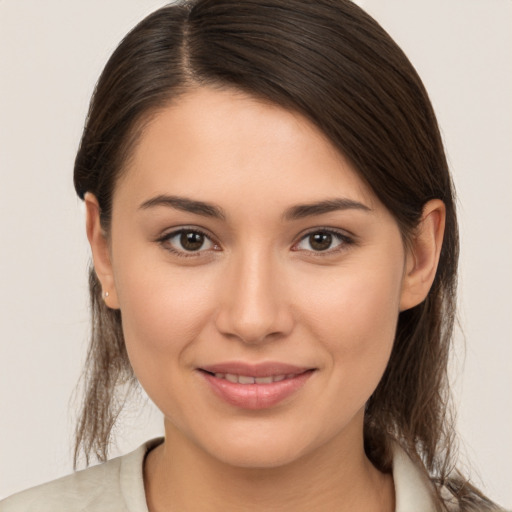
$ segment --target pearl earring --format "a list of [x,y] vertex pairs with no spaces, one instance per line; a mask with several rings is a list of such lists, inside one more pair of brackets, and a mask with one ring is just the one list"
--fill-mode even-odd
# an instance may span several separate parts
[[107,298],[109,297],[109,292],[107,291],[104,292],[104,297]]

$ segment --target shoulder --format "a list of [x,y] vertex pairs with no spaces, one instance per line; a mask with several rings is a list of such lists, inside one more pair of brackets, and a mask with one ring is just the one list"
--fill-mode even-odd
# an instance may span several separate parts
[[437,485],[431,480],[426,471],[411,459],[404,449],[396,443],[393,446],[393,454],[392,471],[395,488],[396,512],[434,512],[440,509],[436,504],[436,494],[443,500],[444,509],[448,512],[474,511],[485,512],[507,512],[485,497],[464,478],[456,473],[445,481],[445,485]]
[[427,476],[410,458],[404,450],[400,447],[398,443],[393,443],[393,456],[392,471],[395,490],[396,508],[396,512],[407,512],[414,510],[417,512],[435,512],[436,509],[434,496],[435,490],[430,480]]
[[459,512],[460,508],[457,501],[447,489],[443,487],[437,487],[431,479],[425,469],[413,461],[406,452],[398,443],[394,443],[393,448],[393,467],[392,471],[395,488],[396,512],[409,512],[413,510],[416,512],[435,512],[440,509],[437,504],[436,495],[440,494],[444,500],[445,510],[448,512]]
[[153,440],[143,445],[136,450],[126,455],[75,473],[48,483],[23,491],[8,498],[0,503],[0,512],[147,512],[143,479],[143,463],[146,453],[153,447],[159,444],[160,440]]
[[[118,507],[122,497],[120,493],[119,471],[120,459],[114,459],[104,464],[101,464],[45,484],[27,490],[14,495],[0,503],[0,512],[41,512],[52,511],[56,512],[63,511],[75,512],[89,510],[94,510],[98,507],[104,507],[115,502]],[[125,509],[121,508],[120,512]]]

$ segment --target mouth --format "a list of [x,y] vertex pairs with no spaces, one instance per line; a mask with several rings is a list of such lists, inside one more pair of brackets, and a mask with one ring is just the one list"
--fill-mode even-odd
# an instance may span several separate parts
[[317,369],[304,368],[276,363],[271,363],[253,366],[241,363],[227,363],[206,367],[198,368],[199,372],[208,385],[209,389],[219,398],[223,401],[238,408],[255,410],[270,408],[297,394],[308,381]]
[[[242,375],[231,373],[216,373],[208,372],[205,370],[201,370],[218,379],[222,379],[232,383],[236,383],[244,385],[259,384],[270,384],[276,382],[280,382],[284,380],[296,378],[301,373],[292,373],[288,374],[272,375],[264,377],[260,377],[248,375]],[[304,370],[307,371],[314,371],[312,370]]]

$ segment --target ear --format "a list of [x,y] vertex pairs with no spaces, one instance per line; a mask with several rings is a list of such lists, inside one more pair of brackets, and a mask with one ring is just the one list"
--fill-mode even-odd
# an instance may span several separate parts
[[427,296],[435,277],[439,260],[444,234],[446,214],[445,204],[437,198],[426,203],[424,207],[421,220],[409,243],[407,250],[404,276],[402,284],[400,311],[409,309],[421,303]]
[[86,227],[87,235],[91,248],[95,272],[101,284],[103,299],[108,307],[114,309],[119,309],[119,307],[115,285],[109,245],[106,234],[101,226],[100,219],[100,208],[96,197],[90,193],[86,193],[84,197],[86,212]]

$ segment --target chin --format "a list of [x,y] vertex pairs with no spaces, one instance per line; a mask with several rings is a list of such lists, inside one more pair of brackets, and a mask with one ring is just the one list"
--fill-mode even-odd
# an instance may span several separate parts
[[272,444],[263,448],[261,446],[242,449],[238,449],[232,446],[228,448],[224,447],[224,450],[217,454],[211,454],[220,461],[230,466],[247,469],[271,469],[286,466],[296,461],[302,455],[295,450],[286,450],[286,447],[282,446],[277,447]]
[[249,469],[268,469],[281,467],[291,464],[317,448],[316,444],[313,439],[309,442],[303,432],[292,432],[277,428],[271,432],[261,432],[257,433],[257,429],[253,430],[251,434],[247,436],[247,431],[241,433],[226,435],[208,439],[202,447],[213,458],[230,466]]

